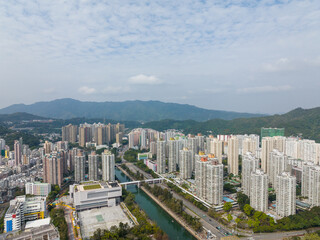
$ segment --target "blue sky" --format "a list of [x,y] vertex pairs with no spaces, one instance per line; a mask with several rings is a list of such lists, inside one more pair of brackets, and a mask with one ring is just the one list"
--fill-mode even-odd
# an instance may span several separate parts
[[198,1],[192,0],[170,1],[58,1],[0,1],[0,81],[1,85],[0,108],[16,103],[30,103],[68,97],[81,100],[98,101],[153,100],[193,104],[199,107],[246,112],[274,113],[285,112],[297,107],[310,108],[320,106],[320,0],[254,1]]

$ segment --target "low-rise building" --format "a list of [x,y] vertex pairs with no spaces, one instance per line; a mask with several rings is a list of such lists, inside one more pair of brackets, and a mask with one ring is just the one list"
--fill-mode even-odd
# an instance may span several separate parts
[[145,158],[144,163],[147,167],[155,172],[157,171],[157,163],[151,160],[147,159],[146,160]]
[[25,196],[19,196],[10,201],[10,206],[5,214],[4,221],[4,231],[9,232],[17,230],[21,230],[23,225],[28,221],[46,218],[47,214],[46,207],[46,197],[31,197],[29,198]]
[[31,195],[47,197],[51,191],[51,184],[47,183],[35,182],[30,182],[25,184],[25,193],[27,194],[31,194]]
[[71,185],[69,189],[70,197],[73,201],[74,206],[77,211],[85,210],[94,208],[105,207],[109,207],[117,205],[120,201],[120,197],[122,196],[122,188],[118,182],[106,182],[100,181],[102,182],[91,182],[79,184],[75,184]]
[[40,240],[38,239],[44,240],[42,239],[51,240],[60,240],[59,230],[55,228],[49,221],[49,223],[38,225],[38,223],[37,222],[37,226],[31,226],[22,231],[14,231],[9,233],[5,233],[0,235],[0,240]]

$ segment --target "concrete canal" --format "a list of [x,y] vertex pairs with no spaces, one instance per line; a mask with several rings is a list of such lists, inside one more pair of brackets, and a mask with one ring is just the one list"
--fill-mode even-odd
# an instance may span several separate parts
[[[177,222],[166,212],[155,202],[149,197],[146,193],[135,186],[128,186],[127,190],[131,191],[135,196],[135,200],[139,207],[144,210],[150,219],[152,220],[169,236],[170,240],[194,240],[195,238],[182,226]],[[115,172],[116,174],[116,178],[121,182],[127,182],[132,181],[128,177],[117,168],[116,168]]]

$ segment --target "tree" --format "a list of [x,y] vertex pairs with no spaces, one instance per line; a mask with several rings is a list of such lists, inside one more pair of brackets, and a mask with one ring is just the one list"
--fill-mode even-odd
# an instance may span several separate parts
[[276,200],[276,194],[269,194],[268,198],[269,202],[272,202]]
[[303,238],[303,240],[320,240],[320,236],[318,234],[314,233],[309,233],[311,234],[306,234]]
[[223,185],[225,186],[223,187],[225,191],[227,191],[231,193],[236,193],[237,192],[234,185],[230,184],[231,183],[227,183]]
[[208,215],[211,217],[215,218],[217,215],[217,214],[215,210],[210,208],[208,212]]
[[224,211],[229,212],[231,210],[232,206],[233,205],[229,202],[226,202],[223,207]]
[[246,204],[250,204],[250,200],[248,196],[247,195],[240,192],[238,192],[237,195],[237,201],[241,210],[243,210],[243,208]]
[[238,223],[242,221],[241,220],[240,218],[236,218],[235,221],[238,226]]
[[227,216],[228,222],[231,222],[233,218],[231,214],[228,214]]
[[248,216],[251,216],[253,214],[254,210],[249,204],[246,204],[243,208],[244,213]]

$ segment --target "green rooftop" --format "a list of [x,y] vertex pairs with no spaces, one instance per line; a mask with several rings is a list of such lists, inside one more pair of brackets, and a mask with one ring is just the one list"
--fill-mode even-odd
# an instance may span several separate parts
[[84,190],[88,190],[99,189],[101,188],[100,184],[95,184],[91,185],[84,185],[83,188]]

